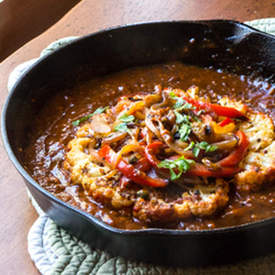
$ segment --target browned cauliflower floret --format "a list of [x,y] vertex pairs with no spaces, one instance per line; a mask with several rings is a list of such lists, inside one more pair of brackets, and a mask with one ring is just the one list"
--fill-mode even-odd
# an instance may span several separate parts
[[228,184],[221,179],[217,179],[215,184],[211,184],[207,185],[201,184],[196,185],[185,192],[183,192],[181,198],[171,202],[167,202],[152,196],[150,200],[139,199],[134,206],[134,216],[147,223],[157,222],[161,221],[166,222],[177,220],[192,216],[197,216],[201,217],[205,216],[209,216],[226,206],[229,198],[228,196],[229,188]]
[[119,183],[120,174],[116,169],[112,169],[107,165],[102,165],[91,148],[95,143],[95,139],[83,136],[88,130],[87,125],[85,125],[78,130],[77,137],[69,142],[64,167],[71,172],[71,183],[82,185],[85,190],[96,200],[108,205],[116,209],[127,208],[132,206],[134,216],[147,223],[151,223],[157,221],[170,221],[192,216],[209,216],[219,209],[223,208],[228,201],[228,185],[222,179],[218,179],[215,184],[204,185],[203,183],[195,185],[195,188],[190,188],[177,197],[174,201],[168,202],[163,200],[156,190],[145,187],[145,191],[150,195],[150,199],[143,199],[138,196],[137,191],[127,189],[123,189]]
[[239,173],[235,176],[237,187],[241,190],[246,191],[255,190],[259,188],[263,183],[271,182],[275,180],[275,140],[270,145],[256,152],[252,150],[249,152],[244,160],[241,164],[243,171]]
[[[85,190],[97,200],[108,204],[117,209],[127,207],[133,203],[131,199],[125,197],[118,186],[114,187],[113,188],[113,184],[118,175],[118,170],[112,170],[106,165],[102,166],[98,161],[94,155],[88,152],[85,152],[89,146],[89,144],[93,143],[93,140],[89,138],[76,138],[71,141],[68,145],[69,150],[66,156],[64,167],[71,172],[71,182],[82,185]],[[78,130],[82,131],[83,129]]]
[[275,177],[275,134],[273,121],[268,115],[254,112],[241,102],[231,100],[227,97],[224,97],[218,102],[222,105],[235,108],[244,113],[249,120],[239,123],[239,129],[245,133],[249,141],[249,147],[247,155],[240,164],[241,172],[235,175],[235,182],[239,190],[248,191],[258,189],[262,184],[274,181]]
[[240,128],[246,135],[250,143],[248,152],[245,158],[240,165],[243,171],[239,173],[235,176],[235,179],[238,189],[244,191],[255,190],[259,188],[262,184],[274,181],[275,175],[275,143],[274,139],[275,137],[274,126],[272,120],[266,114],[249,112],[247,114],[249,121],[241,123]]
[[217,179],[216,184],[212,185],[203,185],[197,186],[189,190],[189,192],[183,194],[183,200],[186,203],[180,204],[175,204],[175,210],[177,214],[180,218],[185,215],[184,212],[185,206],[189,207],[191,213],[196,216],[208,216],[212,214],[218,210],[223,208],[227,203],[229,198],[228,196],[229,188],[228,184],[221,179]]
[[249,120],[240,124],[240,130],[241,130],[245,133],[248,138],[250,143],[249,150],[254,152],[258,152],[261,149],[263,149],[271,144],[275,137],[274,128],[274,126],[271,118],[266,115],[262,113],[257,113],[249,112],[248,111],[247,116]]
[[[167,188],[168,178],[165,174],[164,186],[157,185],[155,181],[164,180],[157,177],[168,171],[156,169],[154,160],[149,159],[147,150],[156,137],[168,146],[162,150],[168,153],[169,161],[176,165],[170,157],[187,154],[186,147],[192,145],[172,138],[176,135],[170,135],[170,131],[178,131],[179,127],[175,121],[184,116],[168,109],[166,105],[178,103],[179,99],[171,101],[170,95],[172,91],[176,95],[183,92],[178,89],[164,89],[161,96],[159,89],[156,94],[147,96],[144,102],[137,96],[133,98],[123,97],[121,101],[107,112],[93,115],[76,133],[76,138],[70,141],[68,145],[64,168],[70,171],[71,182],[76,185],[81,185],[92,198],[111,208],[131,210],[134,217],[147,224],[172,222],[193,216],[200,217],[211,216],[227,205],[229,198],[229,183],[221,178],[216,178],[214,182],[206,177],[192,177],[179,175],[179,183],[171,177]],[[237,109],[248,119],[242,117],[224,126],[219,125],[219,121],[223,121],[224,117],[219,116],[217,120],[210,120],[206,126],[207,115],[202,115],[203,119],[193,119],[188,125],[197,139],[193,144],[198,144],[198,140],[221,146],[224,136],[234,137],[230,141],[234,145],[224,151],[217,147],[220,151],[217,155],[221,153],[227,157],[239,141],[233,134],[241,130],[249,141],[249,147],[243,159],[239,164],[241,171],[234,176],[234,182],[238,190],[255,190],[264,183],[275,181],[275,135],[273,121],[268,115],[254,112],[241,102],[233,100],[226,96],[219,100],[219,104]],[[184,93],[188,96],[199,101],[209,102],[209,97],[200,97],[198,88],[193,86]],[[112,157],[101,154],[102,146],[107,144],[113,153]],[[197,113],[192,106],[186,109],[193,115]],[[212,165],[220,168],[218,161],[213,160]],[[177,173],[183,166],[179,166],[171,172]],[[140,161],[144,158],[149,163],[149,168],[145,168],[148,163]],[[127,163],[118,165],[120,158]],[[193,161],[200,161],[200,155],[196,157]],[[164,123],[170,125],[169,129],[165,128]],[[139,130],[144,126],[146,128],[144,132]],[[143,146],[145,139],[148,147]],[[171,154],[171,150],[177,153],[176,155]],[[115,165],[111,159],[117,160]],[[165,152],[160,151],[160,157]],[[170,171],[175,168],[169,166]],[[151,176],[144,176],[147,172]],[[127,184],[122,181],[126,178]],[[150,177],[152,182],[147,183]],[[155,111],[156,105],[159,110]],[[190,179],[193,187],[190,186]],[[213,153],[210,157],[214,157]],[[127,164],[127,168],[123,167]]]

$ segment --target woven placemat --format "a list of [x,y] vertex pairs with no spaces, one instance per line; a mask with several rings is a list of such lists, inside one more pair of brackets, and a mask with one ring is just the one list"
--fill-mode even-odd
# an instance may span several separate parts
[[[275,274],[275,255],[240,262],[234,265],[227,265],[216,267],[175,269],[156,266],[133,262],[120,257],[112,257],[107,253],[99,250],[93,249],[58,226],[49,218],[45,215],[30,195],[33,205],[40,215],[29,231],[28,238],[28,250],[31,258],[41,274],[88,274],[105,275],[109,274],[150,275],[164,274],[205,275],[229,275],[227,274],[242,275],[250,274],[257,275],[270,275]],[[253,27],[269,33],[275,34],[275,18],[255,20],[247,23]],[[10,75],[8,83],[8,89],[11,89],[17,79],[33,63],[38,59],[34,59],[19,65]],[[41,56],[46,55],[56,49],[69,43],[78,37],[66,37],[51,44],[41,52]]]

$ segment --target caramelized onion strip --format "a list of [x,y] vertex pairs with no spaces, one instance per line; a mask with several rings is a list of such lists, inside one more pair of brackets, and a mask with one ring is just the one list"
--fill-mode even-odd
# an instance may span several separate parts
[[148,129],[152,132],[160,139],[161,139],[161,137],[159,129],[154,125],[153,121],[152,116],[149,111],[148,108],[145,113],[145,124]]
[[236,145],[237,147],[238,142],[238,138],[234,135],[232,135],[229,139],[222,141],[211,144],[212,146],[216,146],[219,150],[232,150]]
[[178,154],[187,158],[191,158],[193,157],[193,153],[190,151],[185,151],[185,149],[188,145],[187,143],[183,142],[181,142],[181,146],[175,144],[172,137],[170,132],[166,129],[165,128],[161,122],[158,122],[159,124],[161,138],[166,144],[169,147],[175,152]]
[[113,132],[113,133],[103,139],[102,144],[109,144],[117,142],[123,139],[127,136],[127,132]]

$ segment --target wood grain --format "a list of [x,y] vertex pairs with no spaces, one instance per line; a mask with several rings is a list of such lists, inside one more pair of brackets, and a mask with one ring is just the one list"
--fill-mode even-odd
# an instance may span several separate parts
[[25,43],[41,33],[56,22],[70,9],[81,0],[38,0],[40,1],[32,0],[24,0],[24,4],[19,0],[6,0],[0,4],[0,61],[2,60]]
[[[142,1],[130,0],[121,0],[117,1],[103,0],[99,1],[93,0],[83,0],[59,21],[45,32],[19,49],[0,64],[0,105],[2,105],[8,93],[6,88],[9,73],[19,64],[25,61],[38,56],[41,50],[54,40],[65,36],[78,35],[84,35],[107,27],[144,21],[163,20],[191,20],[220,18],[227,19],[232,19],[243,21],[275,16],[275,2],[272,0],[206,0],[195,0],[191,1],[183,0],[153,0],[146,0]],[[33,265],[27,251],[27,233],[31,225],[35,220],[37,215],[29,203],[27,197],[23,181],[9,161],[1,143],[0,146],[1,164],[0,183],[0,199],[1,203],[0,212],[1,223],[0,232],[1,239],[0,254],[0,266],[3,274],[39,274]],[[24,42],[38,33],[36,31],[32,34],[25,32]],[[51,7],[43,9],[43,13],[50,14]],[[49,27],[40,25],[40,30]],[[12,24],[9,29],[16,28]]]

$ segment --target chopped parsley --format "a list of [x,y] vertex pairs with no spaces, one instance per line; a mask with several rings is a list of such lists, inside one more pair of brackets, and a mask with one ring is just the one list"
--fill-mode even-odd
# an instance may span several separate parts
[[81,123],[87,120],[96,114],[99,114],[104,112],[108,107],[100,107],[96,109],[93,113],[89,114],[88,115],[81,118],[72,122],[73,127],[74,126],[78,126]]
[[115,131],[124,132],[128,132],[129,130],[127,126],[127,123],[121,123],[117,125],[114,129]]
[[120,122],[121,121],[123,122],[119,124],[113,129],[116,131],[124,132],[128,132],[130,131],[127,125],[129,123],[134,121],[135,119],[136,118],[132,115],[129,115],[125,113],[125,114],[120,117],[119,118]]
[[198,157],[200,152],[200,148],[198,146],[194,146],[192,150],[193,153],[195,157]]
[[189,150],[193,150],[192,151],[195,157],[198,157],[200,152],[200,150],[204,150],[206,152],[213,152],[218,149],[217,146],[209,144],[205,141],[203,141],[199,143],[195,143],[192,141],[185,149],[185,151]]
[[[192,129],[191,124],[191,117],[188,115],[179,113],[183,110],[187,110],[194,109],[196,108],[191,104],[187,103],[185,100],[180,97],[176,96],[174,92],[170,92],[170,96],[173,100],[177,100],[173,107],[175,109],[174,113],[176,117],[176,123],[179,124],[179,128],[178,132],[177,132],[179,136],[181,141],[187,141],[191,132]],[[200,120],[196,117],[192,118],[197,121],[198,120]]]
[[185,104],[181,106],[178,108],[177,109],[182,110],[185,109],[183,110],[191,109],[195,109],[195,107],[189,103],[185,103]]
[[185,159],[184,156],[181,156],[181,157],[175,160],[171,160],[167,159],[160,162],[158,165],[159,168],[165,168],[169,169],[170,173],[170,178],[172,181],[177,179],[181,177],[182,174],[188,171],[191,167],[191,165],[195,163],[194,161],[189,159]]
[[179,128],[178,132],[180,139],[180,140],[185,141],[188,139],[189,135],[191,132],[191,125],[190,118],[189,116],[185,114],[181,114],[177,111],[174,111],[176,118],[176,123],[179,124]]
[[199,148],[205,150],[207,152],[212,152],[218,149],[217,146],[209,144],[205,141],[203,141],[201,142],[196,144]]
[[173,107],[175,109],[181,110],[186,109],[195,109],[195,108],[192,104],[188,103],[183,99],[180,97],[176,96],[174,92],[170,92],[170,97],[174,100],[176,100],[176,102]]
[[174,111],[176,118],[176,123],[179,124],[183,123],[183,122],[187,124],[190,124],[189,116],[185,115],[186,114],[181,114],[177,111]]
[[181,125],[178,132],[179,132],[180,136],[180,140],[185,141],[188,139],[189,135],[191,132],[191,126],[188,124],[185,123],[181,124]]
[[192,142],[183,150],[186,151],[193,149],[193,148],[195,145],[194,141],[190,141]]
[[175,99],[177,97],[173,91],[172,90],[169,94],[172,99]]
[[125,113],[125,114],[120,117],[119,120],[126,123],[133,122],[135,118],[133,115],[129,115]]
[[182,98],[178,97],[176,97],[176,102],[173,107],[175,109],[181,108],[183,106],[184,102],[184,100]]

